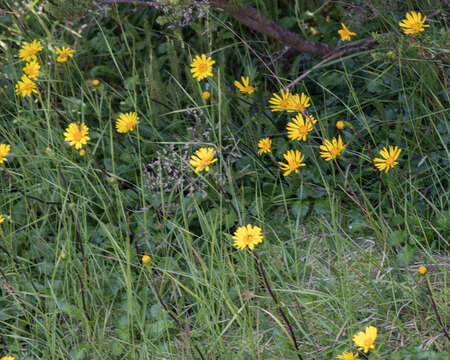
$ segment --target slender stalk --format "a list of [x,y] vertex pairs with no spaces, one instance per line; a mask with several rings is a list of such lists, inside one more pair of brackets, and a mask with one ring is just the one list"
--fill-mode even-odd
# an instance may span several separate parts
[[[189,327],[184,327],[181,321],[178,317],[178,315],[175,315],[172,310],[170,310],[162,298],[156,285],[156,283],[154,279],[153,272],[150,268],[151,267],[147,267],[150,279],[151,284],[154,291],[160,304],[167,313],[175,322],[179,328],[181,333],[185,332],[188,337],[189,338],[190,338],[190,334],[188,328]],[[202,353],[199,348],[196,344],[193,344],[194,347],[202,360],[206,360],[205,359]]]
[[441,319],[435,302],[432,293],[431,288],[428,281],[428,277],[425,282],[427,291],[429,296],[431,300],[431,305],[435,313],[437,321],[442,328],[443,332],[445,336],[448,340],[450,343],[450,337]]
[[283,319],[287,327],[292,341],[296,350],[297,356],[299,360],[304,360],[299,352],[299,348],[297,342],[293,329],[279,302],[278,298],[276,296],[273,292],[268,281],[264,268],[263,264],[256,252],[253,251],[252,254],[256,262],[259,275],[263,278],[265,286],[267,289],[277,307],[277,308]]

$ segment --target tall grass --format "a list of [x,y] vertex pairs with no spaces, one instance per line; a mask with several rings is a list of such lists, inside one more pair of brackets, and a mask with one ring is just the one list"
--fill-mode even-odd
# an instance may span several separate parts
[[[446,25],[437,17],[422,38],[413,41],[398,33],[396,21],[409,7],[377,18],[374,23],[355,31],[363,37],[375,29],[396,34],[381,37],[377,47],[363,54],[342,58],[314,72],[294,91],[307,93],[312,99],[311,111],[318,120],[317,128],[303,144],[287,141],[285,126],[291,115],[269,112],[267,100],[317,60],[302,55],[276,60],[273,54],[280,45],[254,39],[256,35],[243,31],[237,36],[212,14],[186,28],[169,31],[154,24],[157,14],[128,6],[90,13],[84,20],[88,28],[68,27],[30,6],[19,18],[27,33],[13,14],[4,15],[1,25],[2,61],[0,143],[11,143],[11,152],[1,170],[0,212],[7,219],[0,226],[0,356],[10,355],[20,359],[229,359],[291,359],[297,356],[287,328],[249,252],[236,250],[231,237],[237,226],[249,223],[263,227],[264,241],[256,249],[272,288],[293,328],[303,359],[325,359],[353,349],[352,336],[370,324],[378,328],[376,347],[383,360],[403,348],[444,352],[448,344],[441,326],[448,326],[448,157],[448,89],[442,74]],[[14,94],[14,84],[20,77],[23,64],[16,58],[20,44],[35,38],[43,41],[39,95],[22,99]],[[319,13],[313,20],[277,13],[271,0],[263,3],[269,16],[297,30],[298,23],[318,28],[324,41],[335,41],[336,33],[326,32],[341,22],[337,13],[330,21]],[[70,122],[86,122],[91,138],[84,157],[64,142],[63,131]],[[403,150],[399,165],[384,175],[371,166],[369,148],[374,157],[386,145],[399,145]],[[204,145],[216,148],[219,160],[208,173],[195,174],[188,162],[190,154]],[[283,178],[276,163],[289,148],[300,148],[308,165],[297,175]],[[199,83],[188,72],[193,55],[205,52],[215,58],[214,77]],[[326,163],[318,154],[321,142],[341,134],[347,147],[339,161]],[[114,124],[120,113],[136,111],[141,119],[136,131],[123,135],[116,132]],[[238,94],[232,83],[242,75],[249,75],[258,90],[251,96]],[[56,64],[54,46],[68,45],[77,50],[75,58],[64,64]],[[257,156],[257,140],[269,136],[274,140],[271,155]],[[425,277],[416,273],[419,264],[429,268]],[[426,15],[436,9],[429,4],[419,7]],[[144,253],[152,257],[149,267],[140,262]],[[347,123],[341,133],[334,125],[340,119]],[[436,309],[431,305],[426,283],[430,286]],[[203,90],[211,91],[211,100],[202,99]],[[92,85],[93,78],[101,80],[98,88]]]

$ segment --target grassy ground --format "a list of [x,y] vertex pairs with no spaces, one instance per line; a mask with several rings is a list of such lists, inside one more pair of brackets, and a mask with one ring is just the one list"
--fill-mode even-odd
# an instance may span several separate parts
[[[338,42],[337,30],[343,20],[362,39],[377,36],[378,44],[362,54],[340,58],[311,73],[293,91],[311,96],[310,112],[319,120],[306,142],[289,141],[285,128],[292,114],[270,112],[268,99],[321,59],[299,54],[276,57],[284,46],[226,22],[226,15],[213,12],[183,28],[168,29],[157,24],[166,20],[149,8],[135,11],[133,5],[95,9],[69,24],[65,13],[42,13],[38,6],[14,7],[11,2],[3,4],[9,12],[1,18],[0,143],[12,145],[7,162],[0,165],[0,212],[6,220],[0,225],[0,355],[23,359],[298,359],[286,324],[266,286],[270,286],[293,330],[303,359],[331,359],[345,351],[356,351],[351,338],[371,324],[379,329],[374,348],[382,359],[438,359],[449,346],[443,330],[449,323],[449,238],[448,176],[449,142],[447,65],[448,29],[441,12],[426,21],[431,26],[415,38],[403,35],[397,24],[408,10],[417,10],[428,16],[440,8],[440,1],[406,2],[395,11],[384,11],[392,5],[379,1],[365,7],[336,6],[328,13],[306,14],[318,8],[313,2],[256,1],[254,5],[281,25],[316,40],[334,44]],[[41,66],[37,94],[23,98],[14,94],[14,84],[20,79],[24,63],[17,57],[21,44],[38,38],[45,49],[37,55]],[[262,227],[265,240],[254,249],[265,270],[267,285],[251,253],[234,248],[232,236],[237,227],[250,223]],[[63,133],[71,122],[85,122],[91,131],[84,156],[65,142]],[[398,165],[385,174],[371,166],[371,159],[386,145],[397,145],[403,149]],[[187,161],[202,145],[216,148],[218,160],[209,172],[195,173]],[[189,73],[192,57],[203,52],[214,57],[214,77],[198,82]],[[285,178],[276,164],[290,148],[302,150],[307,166]],[[337,162],[326,162],[318,155],[322,140],[341,135],[347,148]],[[121,113],[136,111],[141,122],[134,132],[117,134],[114,123]],[[242,75],[249,76],[257,91],[251,95],[240,94],[232,83]],[[75,48],[75,56],[66,63],[57,63],[55,45]],[[257,143],[263,137],[273,138],[271,154],[257,155]],[[429,272],[421,277],[416,269],[425,264]],[[140,261],[145,253],[152,258],[147,266]],[[343,131],[334,126],[339,120],[346,122]],[[201,96],[206,89],[212,94],[208,101]],[[376,359],[375,352],[358,357]]]

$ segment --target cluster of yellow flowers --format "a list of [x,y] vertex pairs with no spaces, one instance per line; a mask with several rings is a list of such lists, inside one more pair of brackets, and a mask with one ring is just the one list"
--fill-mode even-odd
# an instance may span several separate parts
[[[21,78],[17,83],[15,87],[16,94],[22,97],[31,96],[32,93],[38,93],[35,81],[39,75],[40,69],[40,65],[37,59],[37,53],[43,50],[43,48],[39,40],[34,40],[29,43],[24,43],[19,51],[19,57],[27,63],[23,69],[24,73]],[[63,46],[62,48],[56,47],[56,50],[59,55],[56,60],[56,61],[61,63],[66,61],[73,56],[74,50]]]

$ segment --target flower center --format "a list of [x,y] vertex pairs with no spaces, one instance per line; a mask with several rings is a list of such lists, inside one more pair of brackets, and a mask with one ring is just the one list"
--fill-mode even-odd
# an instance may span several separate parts
[[279,102],[279,106],[282,107],[287,107],[288,103],[288,100],[287,99],[283,99]]
[[203,169],[208,166],[212,158],[210,157],[212,156],[207,156],[209,157],[205,157],[202,161],[201,160],[200,167]]
[[247,244],[249,244],[253,242],[253,234],[248,234],[243,237],[243,241]]
[[373,339],[371,338],[366,338],[364,341],[365,348],[366,347],[371,347],[373,343]]
[[77,142],[79,142],[82,138],[83,137],[82,132],[78,130],[79,131],[75,131],[72,136],[73,136],[73,139]]
[[333,157],[336,157],[339,153],[340,152],[338,148],[331,148],[329,151]]
[[28,91],[33,89],[34,87],[34,83],[30,81],[31,82],[25,82],[23,86],[23,89]]
[[306,125],[302,126],[301,125],[298,129],[299,134],[303,135],[308,133],[308,129]]
[[198,71],[201,72],[207,72],[208,67],[207,63],[203,62],[204,63],[200,63],[198,66]]
[[393,165],[395,161],[394,159],[395,158],[389,157],[385,160],[385,162],[387,166],[391,166]]

